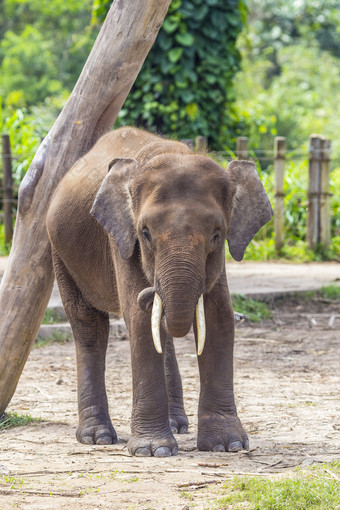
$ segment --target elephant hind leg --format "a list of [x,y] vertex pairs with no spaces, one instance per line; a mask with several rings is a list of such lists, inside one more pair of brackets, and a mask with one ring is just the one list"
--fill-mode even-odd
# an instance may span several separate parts
[[169,415],[170,425],[173,433],[178,433],[180,434],[187,433],[189,424],[187,416],[184,409],[182,384],[172,337],[168,336],[166,340],[166,344],[164,358],[164,365],[169,407]]
[[117,442],[117,436],[110,419],[105,384],[105,362],[109,331],[109,319],[108,314],[98,310],[88,303],[56,251],[53,248],[53,263],[59,289],[66,313],[72,328],[76,348],[78,391],[78,401],[79,423],[76,433],[78,441],[85,444],[112,444]]

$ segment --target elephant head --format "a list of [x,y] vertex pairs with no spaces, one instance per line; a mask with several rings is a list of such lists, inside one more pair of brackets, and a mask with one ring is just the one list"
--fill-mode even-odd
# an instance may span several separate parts
[[225,240],[227,239],[231,255],[238,261],[242,260],[247,245],[258,230],[271,219],[273,213],[269,200],[258,176],[254,163],[247,161],[232,161],[225,170],[207,156],[193,154],[186,149],[169,152],[166,145],[161,150],[144,150],[134,159],[119,158],[112,161],[95,199],[91,213],[113,238],[122,258],[129,259],[139,245],[142,266],[150,287],[141,292],[138,298],[139,305],[145,310],[152,310],[152,330],[156,349],[161,352],[159,331],[161,314],[163,314],[168,332],[175,337],[181,337],[187,334],[193,322],[195,311],[198,331],[198,352],[203,351],[205,332],[203,294],[210,291],[223,271],[225,262]]

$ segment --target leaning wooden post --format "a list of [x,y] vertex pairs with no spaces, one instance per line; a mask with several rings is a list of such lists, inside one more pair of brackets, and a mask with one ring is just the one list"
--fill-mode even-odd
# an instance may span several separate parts
[[246,137],[238,137],[237,140],[237,144],[236,153],[237,157],[239,160],[243,160],[248,159],[248,138]]
[[329,201],[330,197],[330,169],[331,147],[331,141],[327,139],[321,139],[321,185],[320,208],[320,242],[325,249],[329,246],[331,237],[330,226],[330,205]]
[[321,139],[319,135],[311,135],[310,139],[309,156],[309,174],[308,197],[307,233],[307,244],[309,249],[315,250],[319,241],[320,208],[320,187],[321,183],[320,158]]
[[284,241],[284,173],[285,163],[286,141],[285,137],[276,137],[274,143],[274,161],[275,183],[275,210],[274,221],[275,241],[275,245],[277,252],[282,249]]
[[4,225],[5,233],[5,242],[6,244],[11,242],[13,234],[12,202],[12,190],[13,186],[12,167],[12,163],[10,142],[9,135],[5,134],[2,137],[2,148],[3,176],[2,180],[3,196]]
[[0,289],[0,417],[7,406],[13,394],[32,345],[35,339],[50,296],[54,278],[52,267],[51,254],[45,223],[45,219],[52,194],[61,178],[74,163],[89,150],[101,135],[111,129],[120,110],[159,31],[171,0],[140,0],[136,2],[114,2],[111,7],[87,61],[71,95],[59,117],[39,148],[20,187],[17,218],[12,249]]

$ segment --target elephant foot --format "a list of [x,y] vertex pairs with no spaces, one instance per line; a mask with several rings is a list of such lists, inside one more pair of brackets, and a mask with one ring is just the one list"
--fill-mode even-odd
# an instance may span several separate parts
[[93,417],[88,417],[80,422],[77,428],[76,435],[77,440],[81,443],[86,444],[108,445],[117,443],[117,435],[109,417],[110,416],[91,416]]
[[188,432],[189,423],[186,414],[183,408],[182,410],[175,412],[177,411],[171,411],[169,417],[170,425],[171,429],[174,434],[184,434]]
[[200,416],[198,423],[198,434],[197,445],[199,450],[204,451],[227,452],[237,452],[243,449],[249,450],[249,443],[247,435],[242,426],[241,422],[237,416],[229,414],[224,414],[218,415],[214,413],[205,413]]
[[172,434],[161,438],[159,437],[137,437],[133,436],[129,439],[128,444],[128,449],[131,454],[135,456],[148,457],[152,456],[157,457],[168,457],[173,455],[177,455],[178,451],[177,443]]

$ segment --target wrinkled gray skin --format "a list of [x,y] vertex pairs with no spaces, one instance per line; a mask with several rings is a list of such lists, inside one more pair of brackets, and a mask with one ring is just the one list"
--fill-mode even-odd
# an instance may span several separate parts
[[[166,456],[177,454],[177,444],[173,434],[187,432],[188,422],[183,406],[182,387],[171,337],[184,337],[194,322],[195,335],[195,306],[203,292],[206,321],[206,342],[202,355],[198,358],[201,386],[198,414],[198,449],[214,451],[237,451],[248,446],[248,440],[236,412],[233,390],[233,358],[234,320],[225,271],[224,240],[228,240],[230,252],[236,260],[241,260],[245,249],[252,237],[272,216],[272,210],[253,163],[246,161],[233,161],[225,171],[208,157],[192,153],[183,143],[166,140],[133,128],[122,128],[104,135],[88,154],[78,161],[60,183],[54,195],[48,214],[47,225],[52,247],[55,271],[63,302],[74,333],[77,358],[79,422],[76,435],[79,441],[86,444],[110,444],[116,442],[117,437],[109,416],[105,384],[105,359],[109,330],[109,312],[123,315],[128,329],[131,347],[133,385],[132,434],[128,444],[129,451],[136,456]],[[162,355],[156,352],[152,339],[150,314],[155,291],[164,303],[161,327]]]

